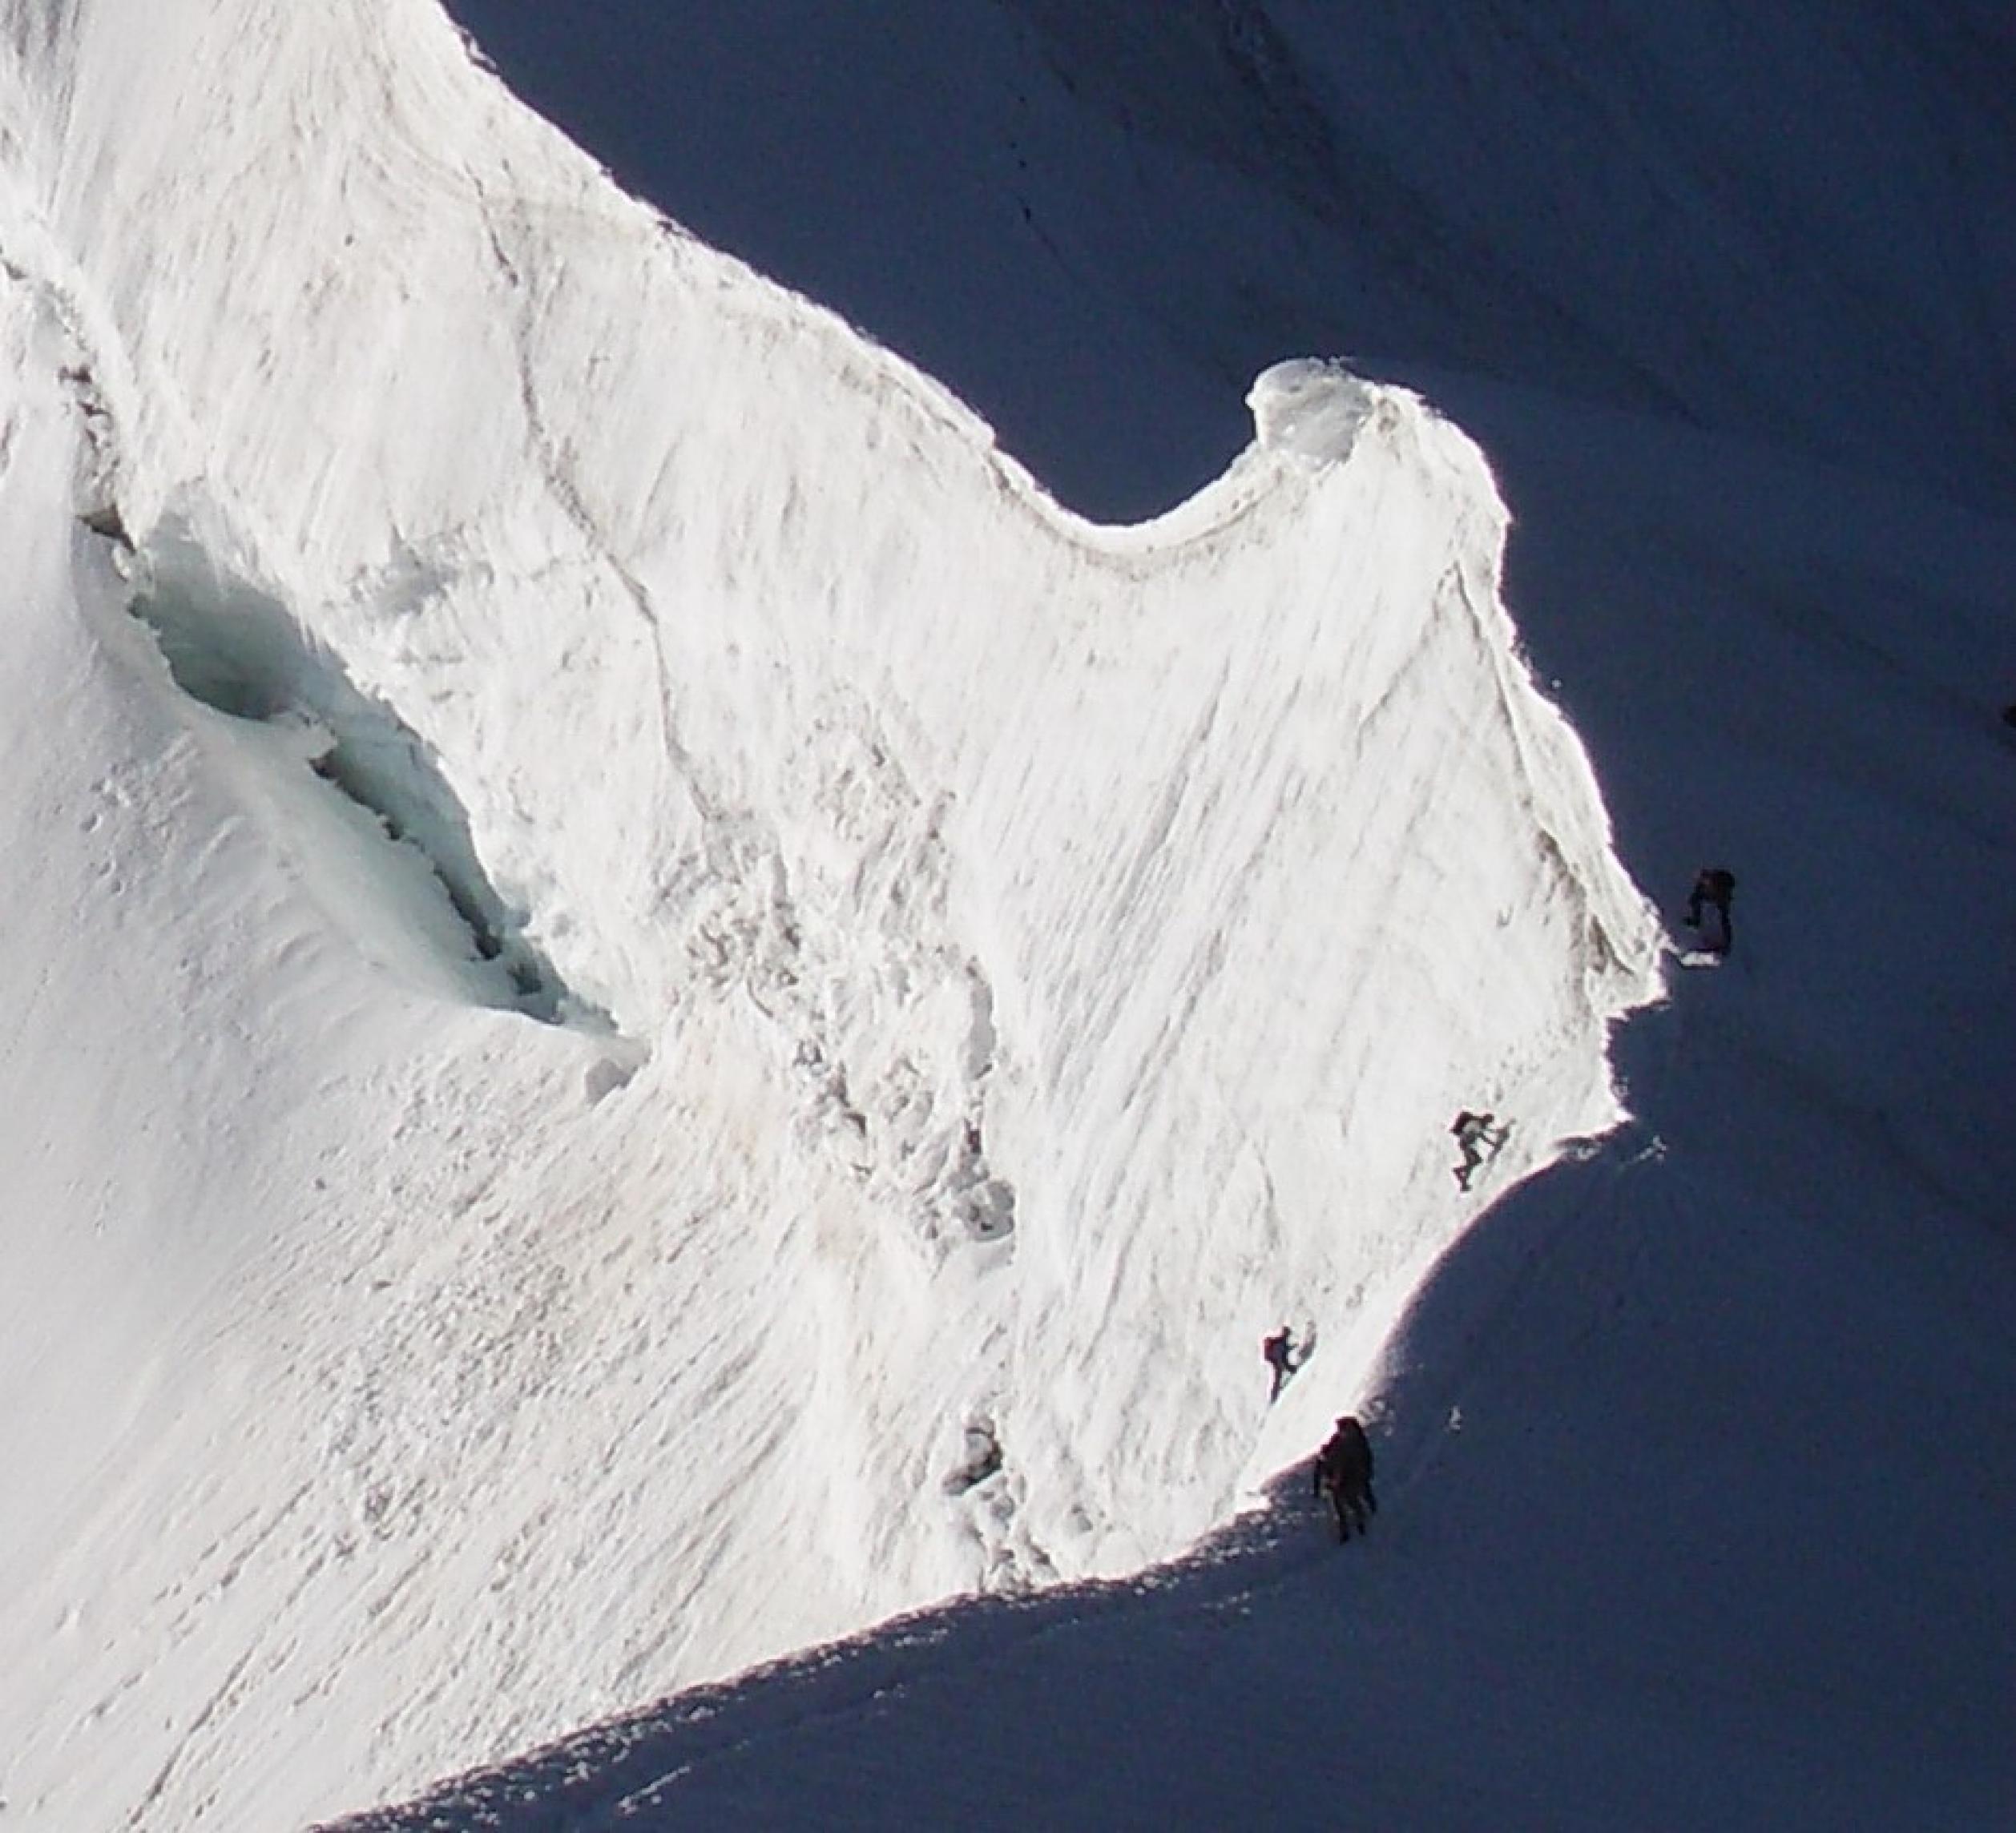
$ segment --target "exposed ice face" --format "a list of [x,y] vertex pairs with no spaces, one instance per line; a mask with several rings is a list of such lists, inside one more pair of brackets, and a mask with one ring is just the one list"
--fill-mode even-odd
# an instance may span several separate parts
[[131,583],[130,614],[150,632],[166,667],[163,695],[181,697],[180,715],[204,725],[220,768],[230,771],[249,811],[315,888],[331,925],[353,934],[367,958],[425,989],[555,1022],[563,1016],[602,1031],[607,1018],[571,998],[526,932],[530,912],[513,906],[491,881],[472,840],[468,817],[426,739],[381,699],[360,691],[335,652],[314,638],[300,614],[212,561],[190,519],[173,514],[154,529],[143,548],[123,551],[119,564]]

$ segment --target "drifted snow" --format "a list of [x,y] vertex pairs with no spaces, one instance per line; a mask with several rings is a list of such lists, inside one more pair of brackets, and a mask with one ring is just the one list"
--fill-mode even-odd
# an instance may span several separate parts
[[[508,98],[430,6],[83,3],[60,22],[18,0],[2,10],[0,540],[10,562],[4,847],[23,884],[0,1054],[0,1158],[13,1168],[0,1464],[17,1478],[0,1522],[0,1716],[9,1805],[48,1825],[286,1823],[393,1795],[582,1720],[952,1593],[1124,1572],[1178,1552],[1230,1514],[1361,1391],[1413,1282],[1490,1194],[1620,1117],[1603,1053],[1609,1018],[1655,992],[1656,925],[1618,864],[1581,747],[1527,676],[1498,586],[1506,517],[1476,447],[1413,396],[1316,365],[1271,369],[1253,391],[1259,439],[1215,485],[1152,524],[1103,530],[1059,510],[951,397],[841,325],[659,221]],[[1445,1125],[1458,1105],[1514,1116],[1513,1142],[1476,1197],[1457,1196]],[[1318,1354],[1268,1415],[1256,1345],[1284,1316],[1315,1326]],[[134,614],[170,592],[204,691]]]

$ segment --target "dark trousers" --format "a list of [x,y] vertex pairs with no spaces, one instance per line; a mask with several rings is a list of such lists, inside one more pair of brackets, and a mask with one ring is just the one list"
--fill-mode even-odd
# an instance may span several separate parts
[[1709,899],[1704,892],[1697,889],[1689,896],[1687,921],[1690,927],[1699,928],[1704,903],[1716,912],[1720,928],[1719,941],[1710,944],[1724,953],[1728,951],[1733,941],[1729,907],[1725,902]]

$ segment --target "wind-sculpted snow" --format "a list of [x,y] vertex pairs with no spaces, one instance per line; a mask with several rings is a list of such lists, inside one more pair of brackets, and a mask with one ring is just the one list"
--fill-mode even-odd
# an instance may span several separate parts
[[[1506,518],[1478,449],[1413,395],[1304,363],[1259,378],[1256,442],[1212,485],[1155,523],[1101,530],[1060,511],[954,399],[887,354],[630,202],[481,70],[431,6],[85,0],[62,15],[10,0],[0,44],[0,317],[8,375],[0,501],[15,610],[7,704],[64,683],[64,720],[5,804],[9,856],[31,868],[41,932],[13,957],[2,1152],[25,1170],[10,1229],[5,1466],[21,1479],[0,1545],[8,1802],[48,1824],[279,1823],[385,1796],[581,1720],[950,1593],[1125,1571],[1185,1547],[1359,1394],[1411,1283],[1484,1200],[1454,1190],[1446,1122],[1464,1104],[1514,1118],[1494,1188],[1620,1117],[1604,1056],[1607,1021],[1655,993],[1655,927],[1619,866],[1581,748],[1527,677],[1498,586]],[[1314,1326],[1318,1354],[1268,1414],[1256,1344],[1284,1315]],[[496,952],[552,992],[530,1025],[482,976]]]

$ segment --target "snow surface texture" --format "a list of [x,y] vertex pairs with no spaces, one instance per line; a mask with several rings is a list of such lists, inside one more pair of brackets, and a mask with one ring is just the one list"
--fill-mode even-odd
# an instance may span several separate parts
[[1371,1547],[1338,1553],[1292,1472],[1276,1508],[1135,1582],[952,1609],[678,1701],[447,1791],[389,1824],[696,1824],[1299,1825],[1313,1815],[1389,1826],[1999,1826],[2016,1794],[2007,1702],[2016,1693],[2016,1295],[2010,1238],[2016,808],[2006,730],[2016,463],[2016,31],[1999,0],[1421,6],[1340,8],[1314,0],[1159,0],[1153,6],[667,0],[556,13],[518,0],[455,0],[514,83],[700,232],[849,313],[957,388],[1069,502],[1108,511],[1167,503],[1237,447],[1246,379],[1285,351],[1345,348],[1433,397],[1479,437],[1517,517],[1508,576],[1524,636],[1591,747],[1626,860],[1675,907],[1704,862],[1738,869],[1738,953],[1622,1034],[1632,1127],[1516,1190],[1434,1269],[1381,1365],[1382,1511]]
[[[1102,530],[1058,509],[954,399],[883,350],[655,217],[510,97],[430,5],[9,2],[0,11],[0,545],[9,558],[7,850],[23,884],[0,1063],[9,1191],[0,1529],[0,1792],[37,1826],[280,1825],[387,1798],[607,1711],[946,1595],[1132,1571],[1212,1529],[1368,1384],[1393,1315],[1486,1197],[1621,1118],[1603,1052],[1609,1020],[1657,991],[1658,925],[1618,864],[1581,747],[1527,675],[1498,589],[1506,517],[1477,448],[1415,397],[1312,361],[1271,367],[1252,386],[1256,441],[1217,482],[1150,525]],[[1517,1115],[1513,1143],[1468,1198],[1452,1189],[1447,1118],[1462,1104]],[[1268,1414],[1256,1346],[1284,1314],[1315,1326],[1318,1354]]]

